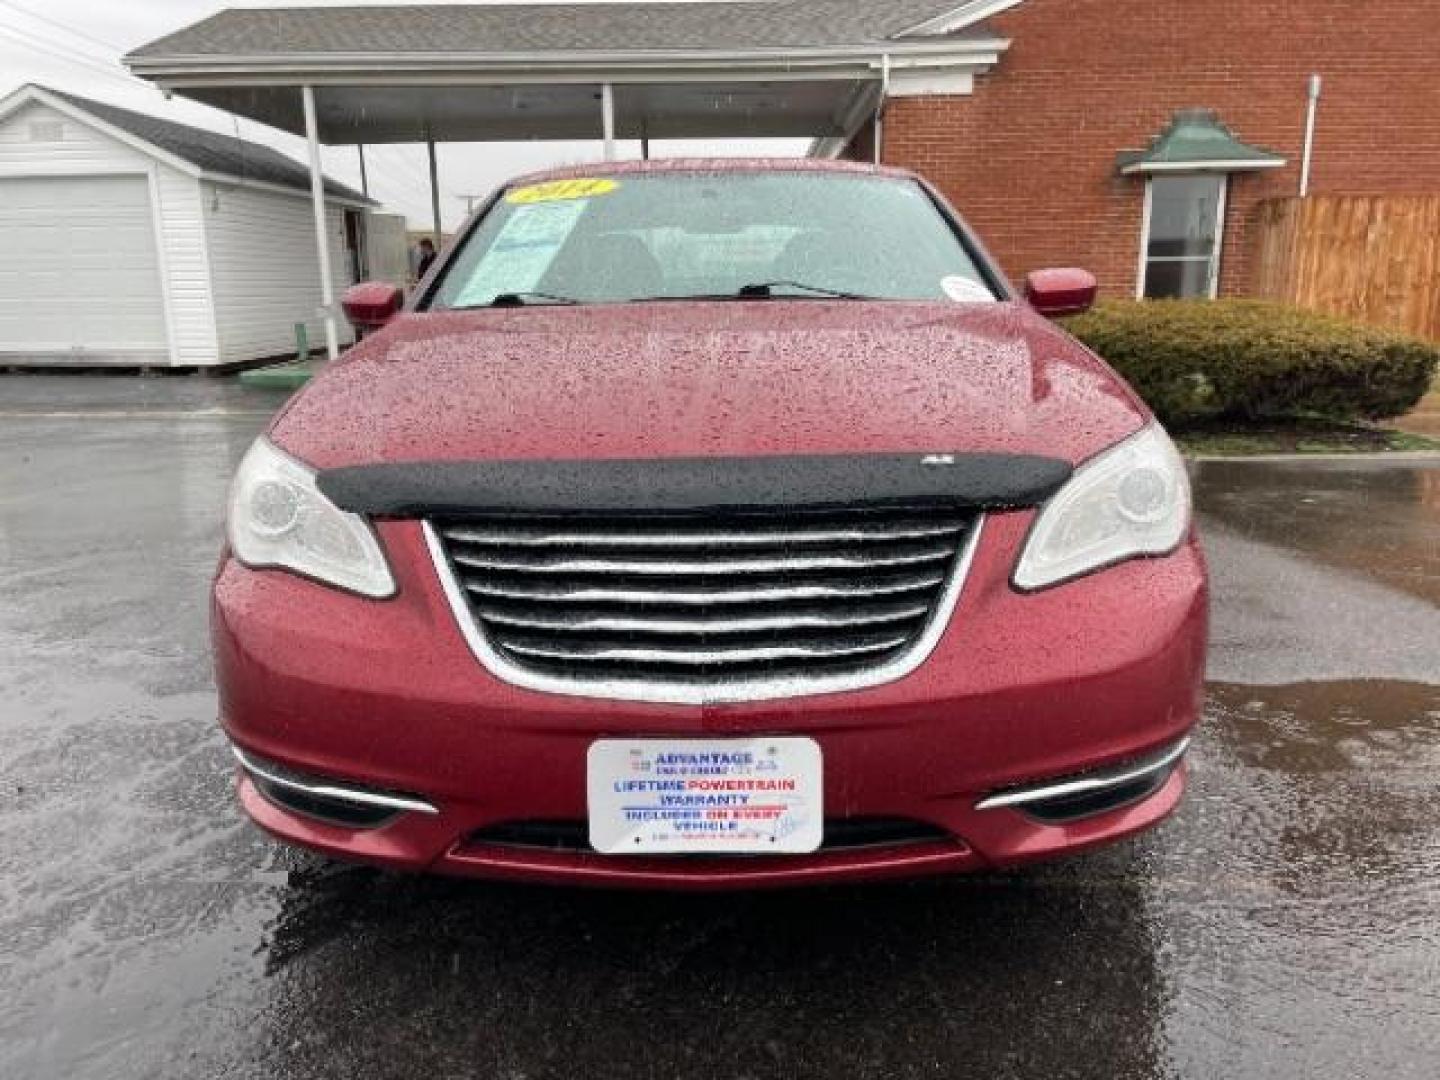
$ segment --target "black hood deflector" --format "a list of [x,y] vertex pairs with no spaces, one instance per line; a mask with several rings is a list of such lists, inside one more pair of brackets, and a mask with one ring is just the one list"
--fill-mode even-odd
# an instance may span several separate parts
[[1073,470],[1069,462],[1038,455],[930,453],[632,459],[423,462],[341,467],[320,472],[319,489],[341,509],[378,517],[463,516],[469,514],[564,514],[626,513],[681,514],[714,511],[834,510],[847,508],[928,507],[978,510],[1032,507],[1043,503],[1069,479]]

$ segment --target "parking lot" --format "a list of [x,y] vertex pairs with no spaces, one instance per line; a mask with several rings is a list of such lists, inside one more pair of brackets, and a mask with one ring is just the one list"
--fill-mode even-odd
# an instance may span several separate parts
[[1191,794],[1173,822],[1132,844],[1029,872],[883,887],[704,897],[533,889],[391,875],[282,850],[243,822],[233,799],[231,764],[215,722],[206,635],[205,586],[219,548],[225,487],[236,460],[282,398],[218,380],[0,377],[0,775],[0,1076],[12,1078],[571,1076],[715,1077],[1434,1077],[1440,1053],[1440,563],[1440,461],[1202,462],[1195,486],[1215,581],[1210,703],[1193,752]]

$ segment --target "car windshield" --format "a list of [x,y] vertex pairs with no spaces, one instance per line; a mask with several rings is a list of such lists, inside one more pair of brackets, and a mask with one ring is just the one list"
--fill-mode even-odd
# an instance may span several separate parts
[[789,172],[640,174],[562,180],[511,187],[465,240],[427,304],[438,309],[512,304],[605,303],[697,297],[993,301],[997,296],[959,234],[919,183],[903,179],[793,171]]

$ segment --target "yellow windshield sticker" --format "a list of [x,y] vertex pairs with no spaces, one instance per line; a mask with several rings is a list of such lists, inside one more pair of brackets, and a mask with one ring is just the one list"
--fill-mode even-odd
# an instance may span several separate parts
[[539,183],[515,189],[506,195],[506,201],[513,204],[530,204],[581,199],[611,193],[619,187],[618,181],[606,178],[575,178]]

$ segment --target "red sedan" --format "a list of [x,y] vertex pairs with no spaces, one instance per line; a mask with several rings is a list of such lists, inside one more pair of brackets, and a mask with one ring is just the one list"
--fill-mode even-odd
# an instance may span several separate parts
[[407,869],[554,882],[709,888],[875,879],[1016,864],[1102,845],[1155,825],[1176,807],[1185,783],[1184,752],[1201,703],[1207,582],[1182,459],[1144,405],[1108,367],[1046,318],[1087,308],[1096,283],[1080,270],[1039,271],[1018,294],[938,192],[910,173],[857,165],[788,161],[605,165],[530,176],[506,187],[468,223],[404,308],[391,286],[360,285],[345,298],[351,320],[372,332],[282,409],[239,466],[212,606],[222,724],[235,749],[243,807],[274,836],[338,857]]

